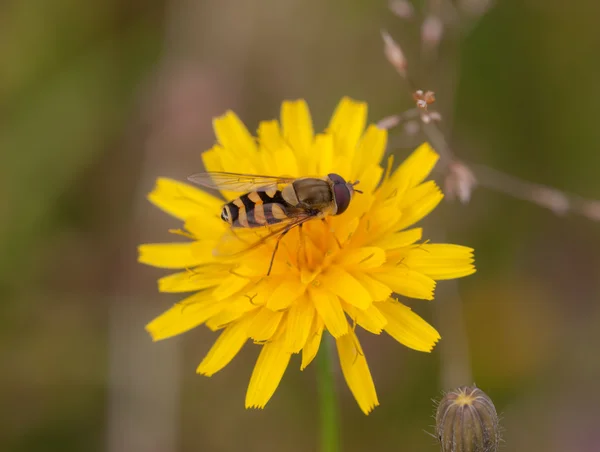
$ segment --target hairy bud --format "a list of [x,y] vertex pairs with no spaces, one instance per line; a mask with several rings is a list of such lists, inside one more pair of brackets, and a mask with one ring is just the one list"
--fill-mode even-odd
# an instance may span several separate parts
[[451,200],[457,198],[464,204],[469,203],[473,189],[477,183],[477,179],[471,170],[464,164],[458,161],[454,161],[449,164],[447,174],[444,182],[445,190]]
[[500,437],[499,430],[499,420],[492,400],[482,391],[476,387],[461,387],[447,393],[439,403],[436,414],[436,436],[440,443],[441,452],[498,452]]

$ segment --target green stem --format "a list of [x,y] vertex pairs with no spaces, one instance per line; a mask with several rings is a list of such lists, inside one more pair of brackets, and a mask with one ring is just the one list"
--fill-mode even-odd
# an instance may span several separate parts
[[317,371],[319,400],[320,420],[320,452],[340,452],[339,425],[339,408],[338,404],[334,378],[334,339],[325,331],[323,339],[317,358]]

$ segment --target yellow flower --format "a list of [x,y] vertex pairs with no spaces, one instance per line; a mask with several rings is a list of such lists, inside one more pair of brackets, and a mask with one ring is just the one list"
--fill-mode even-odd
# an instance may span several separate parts
[[[282,239],[269,277],[267,273],[274,246],[274,238],[242,254],[231,254],[260,240],[264,232],[236,229],[235,235],[220,217],[223,200],[189,185],[168,179],[159,179],[148,200],[183,222],[185,230],[175,231],[190,238],[190,242],[140,245],[138,261],[156,267],[184,270],[159,279],[160,292],[194,292],[146,326],[155,341],[185,332],[201,324],[222,332],[196,371],[209,377],[226,366],[249,339],[263,347],[249,382],[245,406],[263,408],[278,386],[292,356],[302,351],[301,370],[307,367],[316,355],[325,329],[335,338],[342,371],[348,385],[363,412],[367,414],[379,403],[367,362],[355,333],[355,325],[377,335],[384,331],[401,343],[415,350],[429,352],[440,338],[436,330],[396,299],[392,295],[431,300],[437,280],[458,278],[474,273],[472,249],[456,245],[422,242],[422,228],[408,228],[432,211],[444,196],[433,181],[424,182],[439,157],[430,146],[424,143],[393,172],[389,160],[386,171],[381,165],[387,138],[386,132],[372,124],[365,129],[367,105],[344,97],[337,108],[325,132],[315,135],[309,110],[304,101],[283,102],[280,123],[275,120],[260,123],[256,140],[234,113],[229,112],[213,121],[218,144],[202,155],[206,170],[281,176],[321,176],[334,172],[351,181],[359,180],[362,193],[354,196],[347,211],[340,215],[305,223],[301,235],[297,227]],[[240,194],[223,192],[224,199],[231,200]]]

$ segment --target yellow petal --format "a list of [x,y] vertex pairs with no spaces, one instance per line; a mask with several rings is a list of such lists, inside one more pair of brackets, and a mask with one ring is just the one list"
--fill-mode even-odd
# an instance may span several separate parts
[[210,215],[221,210],[222,201],[190,185],[166,178],[159,178],[153,191],[148,195],[148,199],[159,208],[173,216],[182,220],[195,216]]
[[219,285],[229,274],[225,271],[220,270],[206,271],[203,266],[183,272],[179,272],[163,277],[158,280],[159,292],[177,293],[182,292],[191,292]]
[[[361,190],[364,192],[363,195],[367,193],[373,193],[378,185],[380,181],[384,171],[382,167],[378,164],[367,164],[362,168],[360,173],[358,177],[352,178],[350,180],[354,181],[358,180],[360,182],[356,188]],[[357,196],[353,199],[352,204],[356,204],[357,200],[361,200],[364,196]]]
[[302,297],[293,304],[288,311],[287,321],[284,335],[285,349],[293,353],[298,353],[305,345],[311,329],[315,315],[315,309],[311,301],[306,297]]
[[356,306],[361,309],[365,309],[371,304],[372,300],[369,292],[350,274],[339,266],[331,266],[321,275],[320,279],[322,286],[348,303]]
[[336,339],[336,343],[342,371],[349,388],[354,396],[359,406],[364,413],[368,415],[379,404],[375,388],[364,353],[356,336],[352,330],[347,334]]
[[384,329],[391,336],[399,342],[408,347],[419,351],[430,352],[440,338],[439,333],[431,326],[409,308],[396,300],[390,298],[389,300],[376,304],[377,308],[386,316],[388,322]]
[[356,150],[358,141],[363,133],[366,121],[367,113],[367,107],[366,103],[354,101],[348,97],[344,97],[338,105],[332,117],[326,132],[333,134],[335,138],[335,148],[338,154],[348,156],[354,159],[354,155]]
[[373,305],[370,305],[366,310],[362,310],[346,303],[344,305],[344,309],[353,321],[366,330],[374,334],[380,334],[387,323],[385,316]]
[[424,244],[410,250],[403,262],[409,267],[430,277],[436,280],[452,279],[469,275],[475,272],[473,253],[473,249],[467,247],[451,244]]
[[247,335],[258,342],[262,341],[266,341],[270,339],[276,331],[284,314],[283,311],[274,312],[266,308],[260,308],[249,324]]
[[339,261],[340,265],[344,265],[345,267],[358,266],[363,269],[375,268],[381,266],[386,260],[386,256],[384,250],[378,247],[374,247],[363,247],[349,250],[343,254]]
[[353,218],[348,221],[341,221],[334,223],[337,225],[333,231],[335,235],[338,240],[342,245],[346,243],[355,233],[360,224],[360,218]]
[[302,355],[301,370],[304,370],[312,361],[316,355],[320,346],[322,336],[324,327],[322,319],[318,315],[314,316],[312,325],[305,345],[302,351]]
[[250,279],[241,277],[234,274],[230,274],[227,278],[224,279],[218,287],[214,289],[213,294],[214,297],[219,300],[227,298],[241,291],[250,283]]
[[393,197],[384,201],[379,200],[370,209],[366,218],[362,223],[363,227],[358,230],[356,236],[361,238],[363,244],[371,244],[380,243],[392,233],[398,229],[397,225],[401,218],[403,213],[397,206],[398,200]]
[[297,156],[285,141],[282,135],[277,121],[265,121],[260,123],[258,133],[261,149],[260,155],[263,170],[258,172],[260,174],[270,174],[275,176],[300,177],[297,161]]
[[421,183],[430,173],[439,159],[439,155],[435,151],[428,143],[423,143],[412,153],[400,165],[394,173],[392,177],[393,181],[405,181],[407,188],[413,187]]
[[[253,305],[258,306],[265,306],[274,291],[280,283],[278,278],[271,277],[269,278],[262,278],[257,281],[250,284],[244,288],[243,293],[245,297],[250,300]],[[235,273],[241,276],[245,276],[245,269],[241,268],[235,268]],[[275,309],[269,306],[267,307],[274,311]]]
[[414,243],[422,238],[422,228],[415,228],[404,231],[398,232],[384,236],[374,244],[384,249],[387,250],[403,247],[410,245]]
[[226,366],[240,350],[248,338],[247,331],[251,317],[248,316],[230,325],[222,332],[217,340],[213,345],[206,356],[197,368],[197,372],[207,376],[211,376]]
[[313,150],[313,152],[319,156],[316,170],[318,175],[325,175],[338,170],[333,167],[334,157],[334,147],[333,136],[329,134],[318,134],[315,139]]
[[227,111],[224,115],[213,120],[213,127],[218,140],[225,150],[225,151],[237,156],[246,157],[257,151],[256,142],[240,119],[231,111]]
[[274,120],[269,121],[263,121],[259,123],[258,132],[259,141],[264,150],[269,152],[270,154],[275,152],[286,146],[285,140],[282,137],[278,121]]
[[391,295],[392,291],[388,286],[375,279],[369,275],[359,271],[351,273],[369,293],[373,301],[382,301],[386,299]]
[[[358,146],[353,163],[352,180],[360,180],[363,185],[366,184],[362,176],[365,170],[373,162],[379,165],[385,151],[387,142],[387,130],[378,127],[374,125],[370,125],[367,129]],[[369,188],[373,190],[374,186]]]
[[381,272],[373,273],[370,275],[393,290],[392,292],[412,298],[424,299],[429,300],[433,299],[433,294],[435,287],[435,281],[431,278],[423,274],[407,268],[403,266],[397,267],[382,267]]
[[269,169],[264,171],[275,176],[286,177],[300,177],[302,174],[298,167],[298,163],[297,154],[287,146],[285,146],[276,153],[270,156],[265,156],[266,159],[271,161],[265,162],[265,167]]
[[246,297],[242,296],[242,297],[222,301],[225,307],[222,311],[208,319],[205,323],[207,327],[214,331],[221,329],[234,322],[236,322],[243,318],[252,318],[258,308]]
[[291,355],[286,349],[282,340],[276,340],[263,345],[258,359],[253,371],[247,391],[245,404],[246,408],[263,408],[268,402],[275,391],[281,380],[289,362]]
[[313,286],[309,288],[309,293],[312,301],[319,316],[320,316],[329,332],[335,337],[338,337],[347,333],[348,331],[348,323],[338,297],[329,291]]
[[206,240],[219,240],[223,233],[228,230],[229,225],[219,217],[221,211],[220,209],[211,215],[199,216],[188,218],[185,222],[185,229],[193,234],[197,239]]
[[[260,252],[260,246],[252,248],[253,243],[258,241],[259,237],[256,233],[254,228],[229,228],[220,238],[213,249],[213,255],[217,258],[226,259],[238,263],[242,265],[248,262],[246,258],[251,257],[253,253]],[[265,265],[265,270],[260,271],[263,275],[266,274],[266,267],[268,267],[268,261]],[[243,253],[244,259],[238,259]],[[257,267],[255,263],[254,267]]]
[[287,308],[296,300],[304,294],[307,286],[301,282],[300,278],[295,273],[287,277],[282,278],[277,287],[273,290],[268,298],[267,305],[268,308],[274,310],[279,310]]
[[150,333],[154,341],[165,339],[185,332],[201,324],[224,308],[224,305],[217,302],[206,292],[200,292],[189,297],[176,304],[168,310],[153,320],[146,326],[146,330]]
[[214,251],[218,244],[218,242],[214,240],[199,240],[192,243],[192,252],[193,256],[199,260],[199,264],[206,264],[215,263],[215,253]]
[[313,139],[313,126],[309,108],[304,100],[298,100],[296,101],[289,101],[283,102],[281,110],[281,120],[283,131],[283,135],[294,151],[301,155],[307,155],[312,145]]
[[429,181],[407,191],[403,199],[400,207],[402,210],[402,216],[399,222],[395,224],[396,229],[403,229],[415,223],[420,220],[432,211],[439,203],[443,198],[443,194],[433,181]]
[[193,241],[186,243],[162,243],[146,244],[138,246],[138,262],[160,268],[175,269],[188,268],[193,267],[202,263],[202,259],[192,253]]
[[231,168],[226,168],[222,160],[223,154],[227,153],[222,147],[218,145],[214,145],[212,148],[206,151],[201,154],[202,161],[204,165],[206,171],[216,172],[225,171],[225,169],[231,170]]
[[[259,153],[243,154],[237,154],[231,150],[215,144],[211,149],[202,153],[201,156],[206,171],[220,172],[219,171],[239,173],[257,174],[256,164],[258,160]],[[225,199],[230,200],[234,199],[240,195],[240,192],[221,190],[221,194]],[[212,213],[218,212],[221,210],[213,210]]]

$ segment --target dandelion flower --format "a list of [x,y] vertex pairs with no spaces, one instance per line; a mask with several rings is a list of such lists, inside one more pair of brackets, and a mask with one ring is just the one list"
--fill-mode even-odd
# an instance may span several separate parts
[[[343,375],[361,410],[367,415],[379,402],[367,362],[356,335],[356,326],[377,335],[384,331],[406,347],[429,353],[440,338],[438,332],[395,297],[433,300],[436,281],[462,277],[474,273],[472,249],[462,246],[424,242],[421,228],[411,227],[434,209],[444,196],[433,181],[424,181],[439,158],[430,146],[424,143],[393,172],[391,159],[382,167],[387,132],[371,124],[365,129],[367,110],[366,104],[343,98],[324,132],[315,134],[309,110],[304,100],[283,102],[280,121],[261,122],[255,139],[232,111],[213,121],[218,143],[202,155],[206,171],[213,171],[298,177],[337,174],[350,181],[360,181],[361,194],[356,194],[343,214],[305,223],[301,232],[296,228],[284,237],[274,258],[271,274],[267,275],[275,244],[254,228],[232,234],[229,225],[219,217],[224,200],[190,185],[164,178],[159,179],[148,200],[183,223],[184,229],[173,231],[192,239],[186,242],[140,245],[139,261],[145,264],[179,271],[158,280],[160,292],[192,293],[146,326],[154,341],[172,337],[203,324],[220,335],[196,371],[209,377],[225,367],[249,340],[262,347],[250,380],[245,403],[246,407],[263,408],[274,393],[293,355],[301,353],[301,371],[309,365],[316,355],[326,330],[335,340]],[[221,252],[225,247],[252,248],[246,253]],[[241,193],[222,192],[223,199],[230,201]],[[259,247],[247,245],[263,240]]]

